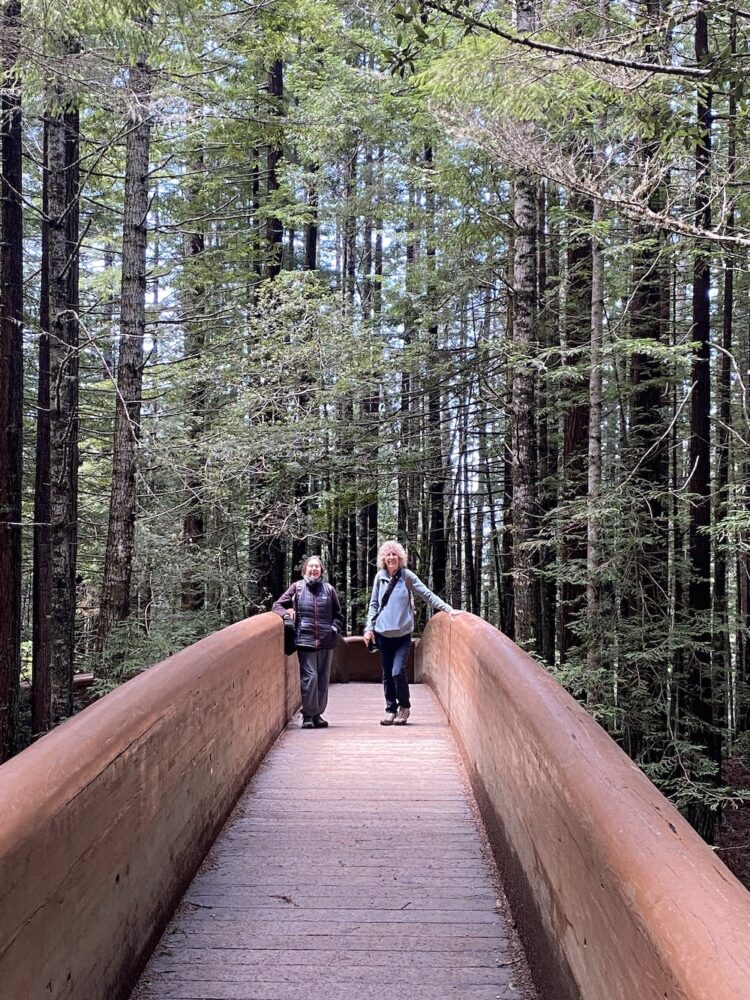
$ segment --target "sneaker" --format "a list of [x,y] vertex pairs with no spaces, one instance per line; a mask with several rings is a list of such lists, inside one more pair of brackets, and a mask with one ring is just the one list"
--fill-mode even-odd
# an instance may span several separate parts
[[397,714],[393,722],[394,725],[405,725],[409,719],[410,713],[410,708],[400,707],[397,712]]
[[396,719],[396,713],[388,711],[387,710],[384,716],[380,721],[380,725],[387,726],[393,725]]
[[313,717],[312,723],[315,728],[326,728],[329,724],[322,716],[318,715]]
[[312,718],[307,717],[303,717],[302,726],[301,728],[306,729],[310,729],[314,728],[314,722]]

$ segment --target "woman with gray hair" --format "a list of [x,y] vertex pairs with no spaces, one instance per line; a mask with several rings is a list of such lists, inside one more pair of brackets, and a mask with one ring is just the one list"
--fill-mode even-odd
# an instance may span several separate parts
[[333,586],[323,580],[324,567],[319,556],[309,556],[302,565],[302,580],[292,583],[271,608],[285,620],[293,619],[295,623],[296,643],[299,662],[302,706],[302,729],[326,728],[329,724],[323,717],[327,704],[332,657],[337,641],[344,628],[344,618],[336,591]]
[[364,633],[365,642],[370,646],[374,640],[380,653],[386,706],[381,725],[405,725],[409,719],[411,706],[406,667],[411,645],[411,637],[414,627],[414,612],[413,595],[416,594],[434,608],[455,615],[459,613],[425,586],[416,574],[407,568],[406,552],[401,544],[391,539],[380,546],[377,556],[378,573],[375,578]]

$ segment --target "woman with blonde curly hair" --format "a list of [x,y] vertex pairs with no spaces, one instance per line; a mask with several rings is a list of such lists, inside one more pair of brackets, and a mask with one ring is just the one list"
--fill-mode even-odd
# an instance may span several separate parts
[[453,615],[460,614],[425,586],[416,574],[407,568],[407,557],[403,546],[393,539],[382,544],[377,555],[378,572],[375,578],[364,633],[365,642],[370,645],[374,640],[380,653],[386,706],[381,725],[406,725],[410,715],[410,697],[406,668],[414,625],[413,594],[417,595],[436,609]]

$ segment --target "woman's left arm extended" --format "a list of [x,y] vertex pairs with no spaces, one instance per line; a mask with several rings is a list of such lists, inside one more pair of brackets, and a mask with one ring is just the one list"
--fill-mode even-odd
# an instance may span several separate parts
[[[272,611],[281,616],[282,618],[288,615],[293,618],[294,614],[294,601],[295,591],[297,587],[297,583],[292,583],[284,593],[276,600],[272,606]],[[293,614],[289,615],[290,610]]]
[[430,590],[419,578],[416,574],[409,570],[407,570],[412,591],[416,593],[420,598],[437,610],[446,612],[450,614],[454,614],[458,613],[448,604]]

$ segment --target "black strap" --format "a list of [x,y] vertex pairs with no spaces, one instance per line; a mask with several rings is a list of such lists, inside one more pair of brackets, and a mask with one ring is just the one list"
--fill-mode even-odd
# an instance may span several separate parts
[[400,567],[391,578],[387,587],[381,599],[377,612],[373,618],[371,626],[373,630],[378,617],[383,609],[387,604],[396,585],[401,576],[401,569]]
[[[294,612],[294,627],[296,631],[298,624],[298,606],[299,598],[304,581],[300,580],[295,583],[294,592],[292,596],[292,609]],[[284,616],[286,621],[286,616]]]

